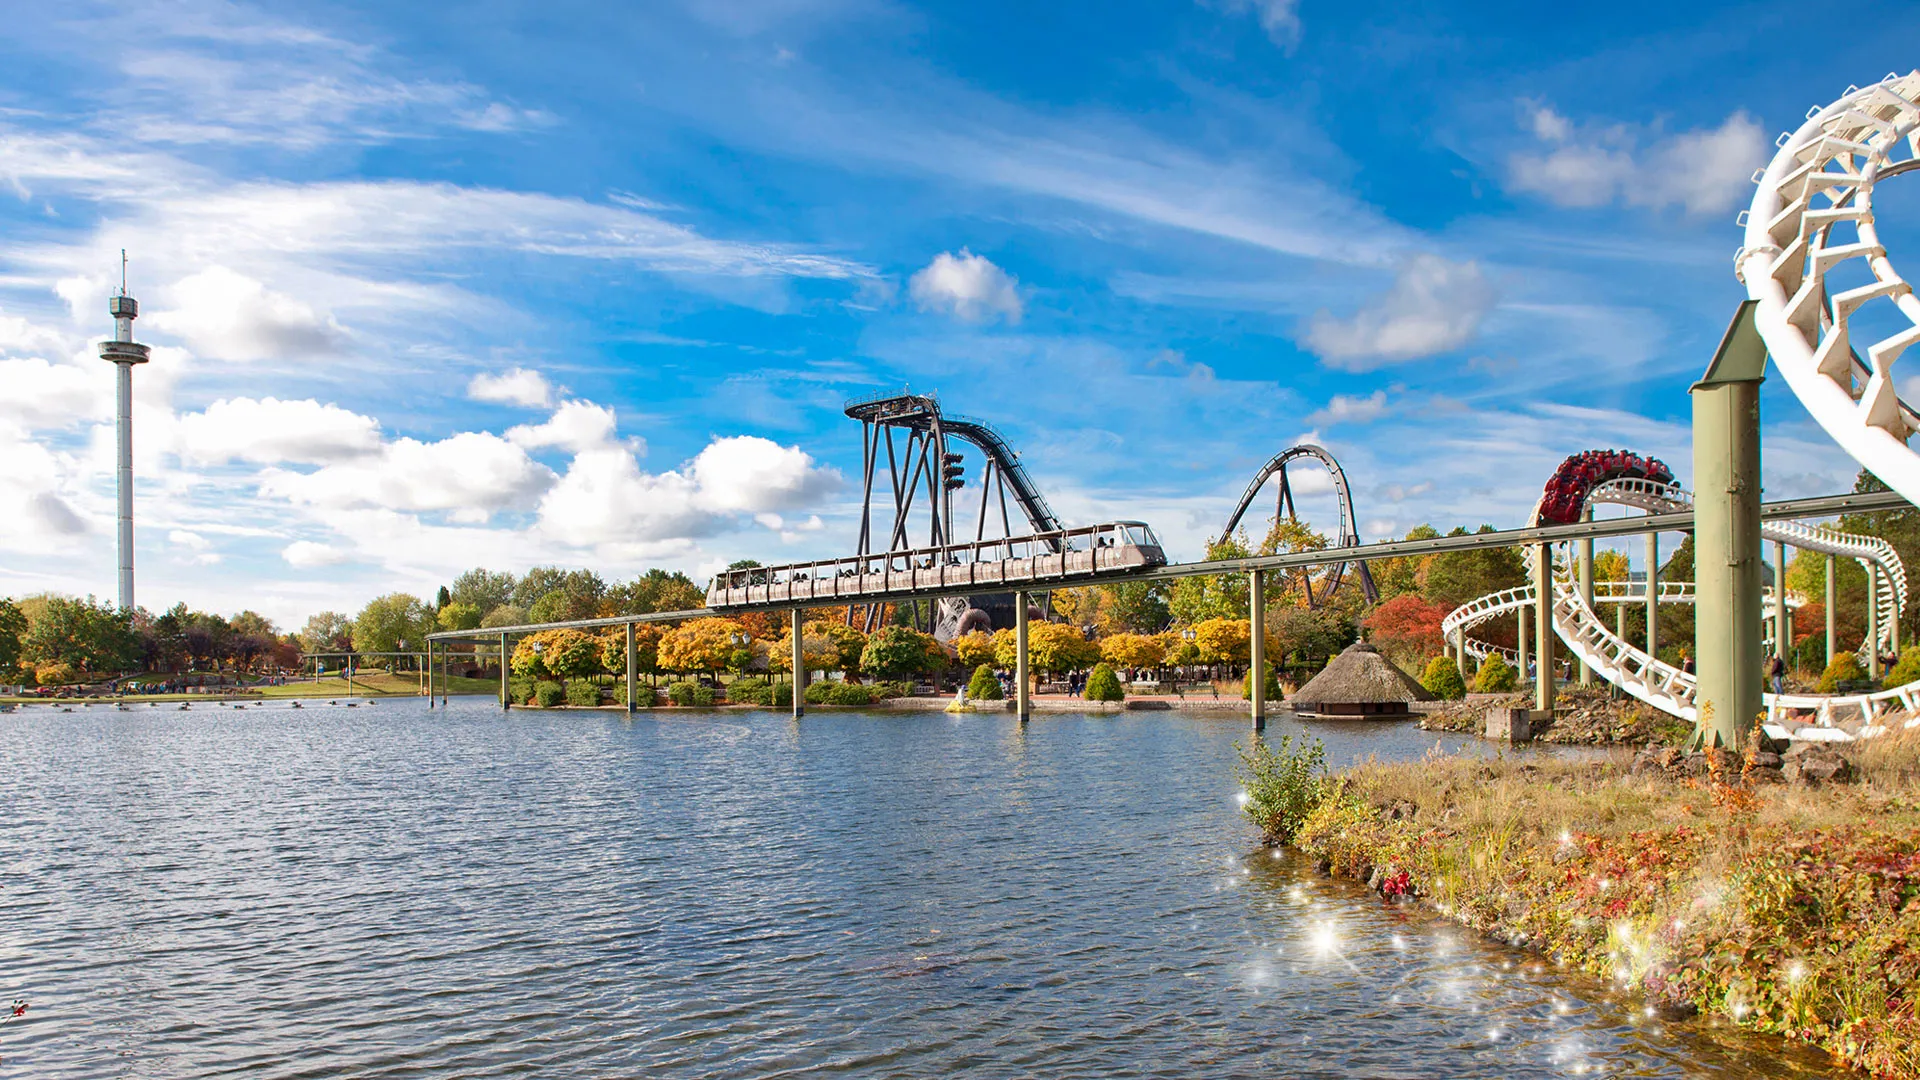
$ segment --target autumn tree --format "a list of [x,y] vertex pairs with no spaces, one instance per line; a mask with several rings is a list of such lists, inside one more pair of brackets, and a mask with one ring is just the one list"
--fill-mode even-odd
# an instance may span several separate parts
[[936,666],[934,657],[940,646],[931,636],[907,626],[895,624],[881,628],[868,638],[861,660],[861,671],[880,679],[899,679],[934,670]]
[[689,620],[663,634],[658,647],[658,661],[662,669],[674,672],[718,672],[727,667],[739,647],[732,639],[736,635],[745,636],[741,625],[730,618],[706,617]]
[[1368,640],[1389,657],[1404,666],[1412,665],[1444,650],[1442,622],[1452,608],[1429,602],[1409,591],[1379,604],[1363,623],[1368,633]]
[[[1183,576],[1173,584],[1169,600],[1170,613],[1177,623],[1193,626],[1210,619],[1233,618],[1244,619],[1248,617],[1250,599],[1246,576],[1241,574]],[[1204,557],[1207,561],[1247,558],[1251,553],[1243,537],[1226,536],[1208,543]]]
[[1059,674],[1090,666],[1100,659],[1099,647],[1087,638],[1079,628],[1062,623],[1042,622],[1029,625],[1028,646],[1030,666],[1038,671]]
[[[575,629],[556,629],[531,634],[517,642],[511,658],[511,666],[515,674],[525,678],[579,678],[598,673],[601,669],[601,643],[599,638],[584,631]],[[621,663],[624,668],[624,640]]]
[[969,668],[985,665],[994,665],[997,661],[994,635],[982,630],[974,630],[955,638],[953,642],[959,660]]
[[1250,623],[1248,619],[1211,618],[1193,625],[1198,662],[1209,664],[1244,664],[1250,659]]
[[1136,669],[1155,668],[1161,665],[1165,658],[1165,650],[1162,642],[1156,637],[1137,633],[1123,632],[1108,636],[1099,643],[1101,658],[1119,667]]

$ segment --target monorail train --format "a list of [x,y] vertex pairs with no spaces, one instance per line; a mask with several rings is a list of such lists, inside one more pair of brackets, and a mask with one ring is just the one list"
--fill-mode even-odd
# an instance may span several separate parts
[[706,606],[719,610],[763,604],[825,604],[949,590],[1031,585],[1044,587],[1129,574],[1167,564],[1163,547],[1151,528],[1142,522],[1124,521],[1067,530],[802,563],[724,571],[711,579]]

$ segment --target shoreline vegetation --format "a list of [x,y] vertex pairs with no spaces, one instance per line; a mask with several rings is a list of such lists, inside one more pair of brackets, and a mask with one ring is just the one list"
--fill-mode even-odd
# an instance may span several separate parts
[[1435,754],[1411,763],[1367,762],[1329,776],[1317,743],[1255,742],[1241,752],[1244,809],[1270,847],[1290,846],[1313,860],[1321,873],[1362,882],[1389,902],[1422,904],[1467,927],[1600,977],[1672,1020],[1710,1014],[1749,1030],[1803,1041],[1874,1077],[1920,1078],[1920,734],[1903,732],[1845,748],[1846,759],[1823,749],[1818,770],[1795,748],[1784,769],[1763,750],[1686,757],[1675,749],[1580,763],[1541,757],[1480,759]]

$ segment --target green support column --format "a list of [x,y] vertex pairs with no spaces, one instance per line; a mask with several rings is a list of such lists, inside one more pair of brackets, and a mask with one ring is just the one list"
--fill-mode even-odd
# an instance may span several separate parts
[[450,686],[448,676],[448,657],[451,650],[451,642],[441,648],[439,655],[439,666],[438,670],[442,707],[447,706],[450,696]]
[[427,698],[429,710],[435,708],[435,688],[433,680],[433,663],[437,653],[437,645],[430,640],[427,644],[427,650],[422,673],[423,689]]
[[1754,300],[1742,304],[1704,377],[1692,387],[1695,518],[1697,704],[1701,708],[1694,743],[1737,748],[1761,710],[1762,630],[1759,391],[1767,352],[1753,324]]
[[[1591,609],[1593,605],[1593,581],[1594,541],[1590,538],[1579,540],[1577,571],[1579,591],[1585,604]],[[1581,658],[1578,662],[1577,682],[1582,686],[1591,686],[1594,681],[1594,676],[1585,660]],[[1583,510],[1582,521],[1591,521],[1593,516],[1591,506]]]
[[1530,606],[1522,606],[1516,612],[1516,632],[1518,676],[1523,683],[1529,678],[1527,669],[1529,661],[1531,644],[1530,637]]
[[1648,532],[1647,537],[1647,579],[1645,652],[1652,657],[1658,658],[1658,605],[1660,563],[1659,558],[1659,536],[1657,532]]
[[805,693],[808,677],[804,654],[804,644],[802,628],[803,610],[795,607],[790,614],[791,668],[793,674],[791,702],[793,718],[798,719],[804,715]]
[[499,696],[503,711],[508,711],[511,707],[509,692],[508,665],[508,636],[503,632],[500,636],[500,679]]
[[1550,716],[1555,706],[1554,635],[1552,615],[1552,552],[1549,544],[1536,547],[1533,580],[1535,594],[1534,613],[1534,646],[1536,670],[1534,709]]
[[1617,637],[1624,641],[1626,637],[1626,625],[1627,605],[1623,602],[1615,604],[1616,620],[1615,632]]
[[1826,662],[1831,663],[1836,654],[1837,636],[1836,608],[1837,604],[1836,562],[1835,555],[1827,554],[1825,564],[1824,599],[1825,612]]
[[1790,615],[1786,602],[1786,545],[1781,541],[1776,541],[1774,580],[1775,615],[1774,624],[1774,654],[1785,661],[1791,650],[1791,628]]
[[629,623],[624,625],[626,700],[626,709],[631,714],[637,710],[637,649],[635,624]]
[[1019,721],[1023,724],[1029,720],[1031,712],[1031,703],[1029,678],[1028,631],[1028,593],[1018,591],[1015,595],[1016,613],[1015,641],[1016,645],[1015,681],[1016,685],[1016,710]]
[[1249,573],[1250,591],[1250,645],[1249,696],[1252,726],[1255,731],[1263,731],[1266,725],[1265,677],[1265,655],[1264,572],[1256,569]]

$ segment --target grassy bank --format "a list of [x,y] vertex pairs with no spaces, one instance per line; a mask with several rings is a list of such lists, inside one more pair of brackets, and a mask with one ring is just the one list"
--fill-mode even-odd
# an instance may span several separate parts
[[[0,704],[52,704],[69,705],[122,701],[133,703],[195,702],[220,700],[341,698],[349,696],[345,678],[325,678],[277,685],[211,688],[204,693],[135,694],[124,697],[65,698],[32,696],[0,697]],[[418,674],[393,675],[385,672],[372,671],[356,675],[352,687],[354,697],[402,696],[422,696]],[[498,697],[498,681],[449,676],[444,685],[452,695],[481,694]]]
[[1322,870],[1366,882],[1384,895],[1423,902],[1466,925],[1610,979],[1671,1016],[1707,1011],[1752,1029],[1804,1040],[1863,1070],[1885,1077],[1920,1078],[1920,1022],[1915,1013],[1920,975],[1920,737],[1906,734],[1848,747],[1855,783],[1814,787],[1758,782],[1738,762],[1700,777],[1676,779],[1658,770],[1630,775],[1624,763],[1486,760],[1436,756],[1414,764],[1365,764],[1329,779],[1283,745],[1249,754],[1248,810],[1271,843],[1287,842],[1316,859]]

